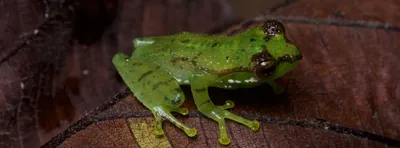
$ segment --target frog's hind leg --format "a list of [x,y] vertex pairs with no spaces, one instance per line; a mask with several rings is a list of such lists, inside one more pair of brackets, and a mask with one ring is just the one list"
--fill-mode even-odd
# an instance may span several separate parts
[[[172,77],[168,75],[163,75],[164,78],[159,77],[149,80],[148,85],[149,83],[148,87],[143,87],[143,89],[151,89],[151,92],[143,95],[147,96],[142,98],[150,98],[147,100],[142,99],[143,104],[149,108],[152,112],[154,114],[156,127],[155,132],[156,135],[163,135],[162,124],[162,120],[168,120],[176,126],[181,129],[190,137],[195,136],[197,132],[195,128],[190,128],[175,118],[170,112],[175,112],[179,113],[183,115],[188,115],[188,108],[180,108],[180,107],[184,100],[184,95],[176,81],[172,81]],[[156,79],[160,80],[153,83],[152,81]],[[169,76],[171,78],[165,78]]]
[[183,115],[188,115],[188,108],[180,108],[186,98],[178,83],[169,73],[164,70],[159,66],[151,62],[143,61],[134,58],[126,59],[129,63],[120,68],[119,72],[121,76],[129,87],[133,93],[136,98],[144,105],[151,110],[155,118],[155,131],[154,131],[156,135],[163,135],[162,122],[164,119],[168,120],[178,127],[182,129],[187,135],[191,137],[196,135],[196,129],[190,128],[175,118],[170,112],[177,112]]
[[[258,121],[254,120],[252,121],[239,116],[232,113],[225,109],[233,108],[234,104],[232,101],[228,100],[224,105],[218,106],[214,105],[210,99],[209,96],[207,87],[210,85],[206,83],[213,81],[213,76],[202,75],[201,78],[193,77],[191,80],[191,88],[195,102],[198,109],[202,114],[214,120],[218,123],[220,132],[219,142],[224,145],[230,144],[230,140],[227,134],[226,127],[225,119],[230,119],[237,122],[245,125],[253,131],[257,131],[260,125]],[[210,81],[206,82],[208,78]]]

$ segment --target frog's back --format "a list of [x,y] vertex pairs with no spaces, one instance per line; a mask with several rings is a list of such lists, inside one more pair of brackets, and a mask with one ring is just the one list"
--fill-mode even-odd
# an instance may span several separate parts
[[[249,49],[251,44],[244,44],[235,38],[231,36],[230,37],[222,35],[214,35],[194,34],[185,32],[174,35],[168,36],[141,38],[134,39],[135,50],[132,57],[135,58],[141,58],[150,62],[153,62],[163,67],[174,75],[183,79],[187,79],[188,76],[194,72],[201,70],[206,70],[214,72],[225,71],[228,69],[235,69],[235,68],[248,66],[250,59],[245,59],[237,57],[244,54],[240,52],[253,52],[250,50],[243,50],[245,49]],[[249,47],[243,47],[248,45]]]
[[134,39],[134,46],[135,50],[134,55],[137,56],[154,56],[156,53],[159,57],[160,54],[169,56],[174,53],[183,52],[190,52],[201,51],[201,49],[209,48],[213,42],[221,40],[226,36],[215,35],[211,36],[209,35],[189,33],[190,32],[184,32],[169,36],[148,37]]

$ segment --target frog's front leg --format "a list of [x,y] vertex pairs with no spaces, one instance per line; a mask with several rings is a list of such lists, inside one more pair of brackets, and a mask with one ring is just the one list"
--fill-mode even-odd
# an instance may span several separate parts
[[196,105],[199,111],[204,115],[214,120],[219,123],[220,136],[218,140],[221,144],[226,145],[230,143],[230,140],[227,134],[225,122],[225,118],[230,119],[245,125],[253,131],[257,131],[260,125],[258,121],[255,120],[253,121],[243,118],[228,111],[225,109],[233,108],[234,104],[232,101],[228,100],[225,105],[219,106],[215,106],[211,100],[210,100],[208,92],[208,88],[212,82],[213,82],[217,79],[215,77],[207,74],[193,74],[190,81],[191,89]]

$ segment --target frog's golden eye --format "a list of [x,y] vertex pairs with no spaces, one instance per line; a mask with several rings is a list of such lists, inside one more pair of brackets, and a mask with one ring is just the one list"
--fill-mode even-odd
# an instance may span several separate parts
[[283,34],[285,32],[285,28],[284,28],[283,24],[278,21],[274,20],[267,20],[262,26],[264,31],[267,36],[272,37],[270,36],[275,36],[277,34]]

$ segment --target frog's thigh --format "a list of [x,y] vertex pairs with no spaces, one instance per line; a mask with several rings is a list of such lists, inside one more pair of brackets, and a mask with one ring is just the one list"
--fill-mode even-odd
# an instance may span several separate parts
[[164,133],[162,129],[162,119],[167,119],[178,127],[185,131],[188,136],[192,136],[196,135],[196,131],[194,128],[190,128],[185,125],[178,120],[170,113],[171,111],[178,112],[185,115],[189,111],[185,108],[179,108],[184,101],[185,100],[184,95],[177,81],[164,70],[160,66],[147,62],[142,62],[131,58],[132,63],[136,65],[134,69],[132,69],[131,79],[132,81],[127,85],[131,84],[132,91],[139,101],[143,103],[147,108],[151,110],[155,117],[156,121],[156,127],[155,132],[157,135],[161,135]]
[[248,126],[252,131],[258,130],[259,126],[259,121],[251,121],[236,115],[226,110],[233,107],[233,101],[227,101],[225,105],[219,106],[215,106],[212,102],[210,98],[209,99],[208,88],[209,84],[215,80],[215,77],[208,75],[201,75],[199,78],[199,75],[193,75],[190,81],[191,83],[191,88],[196,105],[200,112],[204,115],[218,122],[219,126],[220,133],[219,142],[225,145],[230,143],[230,139],[227,135],[225,122],[225,118],[227,118]]
[[[132,73],[130,77],[132,77],[132,85],[133,90],[132,91],[138,98],[142,103],[152,105],[153,104],[162,105],[172,110],[179,108],[184,101],[185,100],[183,91],[181,89],[177,81],[167,72],[157,65],[149,62],[143,62],[133,59],[130,60],[136,65],[134,69],[132,69]],[[147,107],[153,107],[149,106]]]

